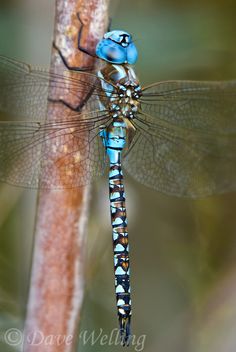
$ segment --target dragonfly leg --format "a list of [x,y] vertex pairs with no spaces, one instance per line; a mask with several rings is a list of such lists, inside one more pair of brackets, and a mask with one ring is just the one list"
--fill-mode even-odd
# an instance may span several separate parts
[[66,101],[62,99],[56,99],[48,98],[48,101],[54,103],[60,103],[64,105],[73,111],[78,112],[80,112],[86,103],[90,96],[91,96],[92,90],[91,91],[87,96],[81,103],[76,106],[71,105],[71,104]]
[[[84,67],[70,66],[69,64],[63,55],[61,51],[56,44],[54,40],[53,42],[53,46],[56,50],[58,53],[62,61],[67,68],[68,70],[79,71],[93,71],[94,69],[94,67],[92,66]],[[82,33],[84,25],[80,17],[79,11],[77,14],[77,17],[79,21],[81,24],[78,34],[78,49],[82,52],[88,55],[93,57],[97,57],[95,53],[91,51],[90,51],[86,48],[85,48],[80,44],[82,36]],[[112,21],[111,18],[109,20],[108,31],[110,30],[111,22]]]
[[55,43],[55,41],[53,41],[53,47],[58,53],[64,65],[65,65],[68,70],[77,71],[91,71],[95,68],[92,66],[84,67],[70,66],[69,64],[63,55],[61,51]]
[[111,30],[112,19],[113,18],[109,17],[109,21],[107,31],[108,32],[112,31]]
[[84,25],[80,17],[80,15],[78,11],[77,16],[78,19],[81,24],[78,34],[78,49],[84,53],[90,56],[95,57],[96,57],[95,53],[94,53],[90,51],[86,48],[82,47],[80,43],[82,35],[82,33]]
[[62,99],[54,99],[48,98],[48,101],[52,103],[60,103],[64,105],[72,110],[76,112],[79,112],[81,110],[81,106],[80,105],[76,106],[73,106],[64,100]]

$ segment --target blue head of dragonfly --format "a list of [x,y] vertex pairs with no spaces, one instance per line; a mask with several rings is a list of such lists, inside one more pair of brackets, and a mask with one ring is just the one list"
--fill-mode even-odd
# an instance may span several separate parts
[[137,60],[138,55],[137,50],[133,42],[130,34],[124,31],[118,30],[114,30],[104,34],[104,37],[98,43],[96,49],[96,55],[100,58],[108,62],[115,64],[123,64],[127,63],[130,64],[134,64]]

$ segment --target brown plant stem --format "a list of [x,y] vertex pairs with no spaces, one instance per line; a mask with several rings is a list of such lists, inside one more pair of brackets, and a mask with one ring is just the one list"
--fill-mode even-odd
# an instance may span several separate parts
[[[35,231],[35,242],[29,299],[26,320],[24,352],[68,352],[75,351],[76,347],[78,331],[78,324],[81,319],[81,308],[84,292],[84,254],[85,232],[88,212],[89,186],[76,189],[67,189],[58,191],[52,190],[41,190],[39,193],[37,215]],[[108,0],[57,0],[55,22],[54,41],[65,57],[70,66],[85,67],[94,65],[94,58],[85,54],[78,50],[78,34],[81,24],[78,19],[78,13],[83,25],[81,44],[90,50],[94,50],[96,44],[106,30],[108,22],[107,8]],[[64,72],[66,69],[57,52],[52,50],[51,70]],[[47,120],[55,120],[63,114],[63,106],[55,108],[54,104],[49,103]],[[71,71],[67,70],[67,75],[72,75]],[[69,142],[66,147],[70,148]]]

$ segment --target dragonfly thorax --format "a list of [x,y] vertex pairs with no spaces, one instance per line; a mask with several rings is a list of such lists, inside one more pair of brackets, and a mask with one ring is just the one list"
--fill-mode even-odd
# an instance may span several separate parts
[[[118,116],[130,119],[134,119],[140,104],[139,100],[141,96],[142,91],[135,73],[133,69],[130,65],[115,65],[107,64],[98,72],[98,76],[103,79],[101,82],[102,87],[109,100],[105,103],[106,107],[109,111],[111,116],[116,117]],[[102,81],[106,79],[106,82]],[[113,88],[108,88],[107,86],[111,87]],[[107,82],[111,84],[107,84]]]
[[139,85],[134,85],[129,82],[126,84],[117,84],[117,88],[116,92],[111,98],[110,111],[113,117],[121,116],[126,118],[131,119],[135,118],[135,115],[137,112],[140,104],[139,99],[141,95],[141,89]]

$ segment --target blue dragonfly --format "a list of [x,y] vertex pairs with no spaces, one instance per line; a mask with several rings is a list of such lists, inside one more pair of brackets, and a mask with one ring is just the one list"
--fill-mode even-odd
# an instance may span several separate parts
[[[236,190],[236,81],[216,82],[186,81],[170,81],[158,82],[143,88],[141,87],[133,67],[137,59],[138,52],[130,34],[121,30],[115,30],[106,33],[98,43],[96,49],[96,56],[100,66],[95,73],[70,67],[57,47],[58,57],[66,65],[64,73],[47,71],[35,68],[7,57],[0,56],[0,110],[10,116],[8,120],[0,122],[0,180],[15,185],[34,188],[72,188],[86,185],[93,178],[103,174],[105,169],[109,168],[110,209],[113,239],[116,300],[122,341],[124,345],[128,344],[130,336],[131,309],[129,251],[126,207],[122,168],[124,167],[134,178],[149,187],[170,195],[195,198]],[[48,101],[53,106],[55,118],[47,119],[47,109]],[[73,75],[67,76],[67,69],[72,71]],[[73,105],[68,97],[73,97]]]

